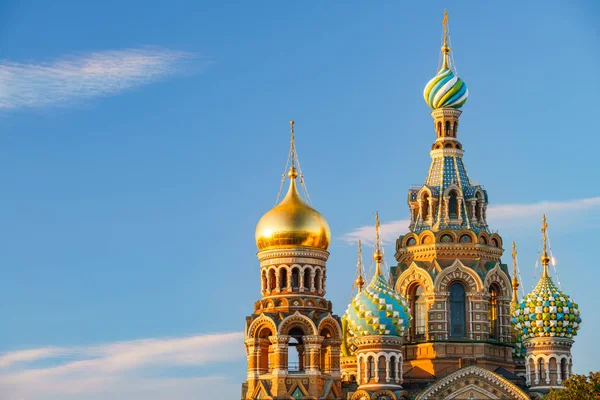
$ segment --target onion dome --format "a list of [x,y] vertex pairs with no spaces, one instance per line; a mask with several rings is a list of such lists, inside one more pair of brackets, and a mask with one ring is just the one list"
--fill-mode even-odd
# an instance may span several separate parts
[[376,271],[368,286],[354,297],[349,305],[344,318],[347,322],[347,329],[349,334],[354,337],[369,335],[377,335],[402,336],[409,325],[410,315],[408,304],[404,298],[394,291],[382,274],[381,267],[383,256],[380,246],[379,235],[379,221],[377,217],[377,238],[374,259],[376,263]]
[[256,244],[259,251],[283,248],[294,248],[303,247],[315,249],[326,250],[329,246],[331,234],[327,220],[317,211],[306,203],[299,194],[296,184],[297,172],[295,166],[298,162],[295,146],[294,131],[294,121],[290,121],[291,127],[291,144],[290,155],[292,163],[288,175],[290,182],[287,194],[279,204],[262,216],[256,227],[255,236]]
[[443,59],[441,68],[435,76],[427,84],[424,90],[424,100],[431,109],[448,108],[460,109],[466,102],[468,95],[468,90],[465,83],[456,75],[456,71],[450,64],[450,57],[449,36],[447,24],[448,18],[446,10],[443,23],[444,31],[443,38],[442,55]]
[[327,250],[330,242],[331,233],[327,220],[317,211],[308,205],[299,194],[296,184],[297,173],[293,165],[288,174],[290,181],[288,192],[281,202],[263,216],[258,223],[255,232],[256,245],[259,251],[280,248],[290,248],[303,247]]
[[542,231],[544,232],[544,249],[541,259],[543,267],[542,276],[533,291],[526,295],[513,314],[513,322],[516,328],[522,335],[523,340],[536,337],[557,337],[572,338],[576,335],[582,321],[578,307],[572,298],[555,286],[548,272],[548,267],[550,259],[546,250],[547,237],[546,232],[547,225],[545,214]]

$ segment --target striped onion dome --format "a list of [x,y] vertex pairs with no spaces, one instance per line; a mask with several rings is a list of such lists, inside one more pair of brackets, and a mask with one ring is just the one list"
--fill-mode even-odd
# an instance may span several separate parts
[[444,65],[437,75],[428,82],[424,90],[424,98],[426,102],[431,109],[448,108],[460,109],[466,103],[468,95],[468,90],[464,81],[457,76],[451,68],[449,68],[445,62]]
[[576,335],[582,321],[578,307],[571,297],[565,294],[558,288],[554,284],[550,276],[544,274],[532,292],[526,295],[513,314],[513,321],[515,328],[521,333],[524,340],[529,338],[540,337],[557,337],[572,338]]

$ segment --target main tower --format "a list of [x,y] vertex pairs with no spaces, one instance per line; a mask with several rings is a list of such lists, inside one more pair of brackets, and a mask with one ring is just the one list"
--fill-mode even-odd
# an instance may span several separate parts
[[510,315],[512,291],[508,268],[500,260],[503,250],[501,237],[489,229],[487,217],[488,192],[469,176],[463,160],[464,150],[459,138],[460,116],[469,94],[466,84],[458,75],[454,63],[448,27],[448,14],[444,12],[441,58],[437,74],[425,85],[424,100],[430,108],[434,124],[435,139],[430,151],[431,165],[424,184],[410,187],[407,200],[410,214],[409,232],[397,238],[395,257],[398,263],[389,273],[396,291],[407,300],[410,306],[412,322],[405,341],[404,387],[421,386],[439,379],[463,367],[476,364],[516,382]]
[[283,200],[263,216],[258,223],[255,236],[258,252],[261,299],[254,304],[254,313],[246,318],[245,331],[245,342],[247,353],[247,379],[242,388],[242,399],[306,398],[333,399],[341,397],[340,357],[341,329],[339,318],[332,314],[332,304],[325,299],[326,287],[326,263],[329,256],[330,228],[325,218],[300,196],[296,180],[304,189],[304,183],[295,147],[294,122],[291,121],[291,143],[288,162],[289,189]]

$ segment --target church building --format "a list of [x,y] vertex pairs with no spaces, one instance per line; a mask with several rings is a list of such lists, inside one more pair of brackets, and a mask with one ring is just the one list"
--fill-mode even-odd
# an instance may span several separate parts
[[559,389],[572,372],[571,348],[581,322],[578,306],[551,278],[546,215],[542,221],[543,250],[541,255],[542,275],[534,290],[519,300],[515,243],[512,244],[512,268],[500,261],[505,249],[502,237],[490,229],[487,222],[488,192],[470,177],[463,161],[464,148],[459,139],[459,121],[469,93],[465,83],[457,74],[454,66],[445,12],[440,69],[424,88],[424,97],[433,117],[434,141],[429,152],[432,162],[424,184],[408,189],[407,201],[410,218],[409,232],[397,238],[389,274],[383,272],[384,254],[380,231],[379,214],[375,215],[374,272],[370,276],[364,271],[360,241],[353,297],[343,316],[334,315],[332,304],[326,297],[328,248],[332,237],[328,222],[314,207],[306,191],[295,146],[294,125],[291,121],[291,143],[287,170],[288,190],[282,200],[259,220],[255,237],[258,250],[260,295],[245,323],[245,343],[247,358],[247,377],[242,386],[242,399],[326,399],[371,400],[495,399],[518,400],[539,399],[552,388]]

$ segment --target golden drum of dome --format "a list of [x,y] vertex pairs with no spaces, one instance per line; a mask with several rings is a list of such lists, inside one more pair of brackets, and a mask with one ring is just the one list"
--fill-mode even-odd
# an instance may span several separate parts
[[255,234],[256,244],[259,251],[283,248],[305,247],[326,250],[329,246],[331,234],[329,226],[325,218],[317,211],[304,202],[297,190],[295,179],[295,174],[290,174],[290,184],[287,194],[281,202],[263,216],[258,223]]

